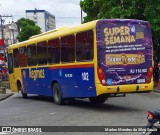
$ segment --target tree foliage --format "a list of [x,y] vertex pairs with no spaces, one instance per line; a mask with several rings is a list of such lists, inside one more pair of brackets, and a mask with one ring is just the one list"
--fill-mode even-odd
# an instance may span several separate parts
[[93,20],[98,19],[117,18],[137,19],[148,21],[150,22],[152,30],[153,40],[154,49],[156,54],[159,58],[160,61],[160,35],[159,37],[160,29],[160,0],[81,0],[80,3],[81,9],[87,14],[85,18],[84,16],[84,22],[92,21]]
[[35,25],[34,21],[28,19],[22,18],[18,20],[17,23],[19,31],[20,31],[17,37],[17,38],[20,42],[23,41],[28,40],[31,36],[36,35],[41,33],[40,28],[39,26]]

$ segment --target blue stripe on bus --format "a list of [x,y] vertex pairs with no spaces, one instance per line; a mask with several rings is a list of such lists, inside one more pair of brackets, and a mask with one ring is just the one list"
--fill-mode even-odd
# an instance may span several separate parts
[[62,69],[61,68],[52,70],[47,67],[48,68],[31,68],[30,70],[28,69],[22,69],[22,77],[24,89],[25,92],[29,94],[37,94],[42,95],[53,96],[52,87],[52,83],[53,81],[57,81],[60,86],[62,93],[63,98],[80,97],[91,97],[96,96],[96,90],[94,80],[94,68],[92,67],[81,68],[79,67],[73,68],[75,67],[70,68]]

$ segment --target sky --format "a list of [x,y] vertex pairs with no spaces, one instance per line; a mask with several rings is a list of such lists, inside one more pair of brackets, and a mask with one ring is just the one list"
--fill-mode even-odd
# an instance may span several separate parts
[[[14,22],[23,17],[26,18],[26,10],[34,10],[35,8],[41,10],[45,10],[49,12],[54,15],[55,15],[56,23],[56,28],[64,26],[73,26],[81,24],[81,11],[79,3],[80,3],[80,0],[0,0],[0,15],[11,15],[13,16],[13,20]],[[6,24],[12,21],[12,18],[10,17],[6,18],[2,18],[5,19],[5,24]],[[83,16],[85,15],[83,12]]]

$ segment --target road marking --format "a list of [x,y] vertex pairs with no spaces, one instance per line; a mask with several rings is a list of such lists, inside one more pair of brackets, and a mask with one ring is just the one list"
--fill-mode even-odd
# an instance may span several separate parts
[[0,132],[0,135],[1,135],[10,134],[5,132]]
[[0,135],[13,134],[15,133],[12,132],[0,132]]
[[49,113],[52,114],[56,114],[54,113]]

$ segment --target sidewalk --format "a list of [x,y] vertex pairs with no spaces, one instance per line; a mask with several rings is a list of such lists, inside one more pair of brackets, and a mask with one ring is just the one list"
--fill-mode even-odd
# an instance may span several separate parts
[[160,93],[160,89],[159,91],[158,87],[154,87],[153,91],[159,93]]
[[4,100],[9,97],[13,95],[14,93],[11,92],[11,90],[6,88],[6,94],[4,94],[0,93],[0,101]]

